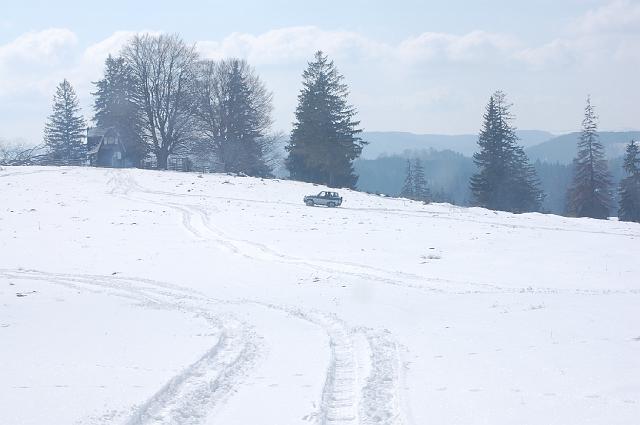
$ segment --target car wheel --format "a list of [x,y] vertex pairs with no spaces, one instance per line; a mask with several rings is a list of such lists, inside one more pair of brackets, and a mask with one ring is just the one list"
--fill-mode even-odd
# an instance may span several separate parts
[[335,203],[334,202],[330,202],[326,205],[330,208],[331,208],[335,207]]
[[307,206],[314,206],[314,201],[312,200],[308,200],[305,202]]

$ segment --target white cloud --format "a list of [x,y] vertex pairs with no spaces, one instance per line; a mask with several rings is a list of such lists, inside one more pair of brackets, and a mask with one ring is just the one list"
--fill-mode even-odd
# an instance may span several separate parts
[[518,44],[513,37],[503,34],[476,31],[462,35],[428,32],[404,40],[397,44],[383,43],[351,31],[328,31],[312,26],[276,29],[259,35],[240,33],[234,33],[220,41],[200,41],[197,48],[204,57],[215,59],[232,56],[242,57],[256,64],[270,64],[308,60],[315,50],[322,50],[336,58],[347,57],[352,60],[361,58],[386,60],[401,59],[406,62],[443,61],[479,61],[499,54],[503,55],[512,51]]
[[36,32],[30,32],[22,35],[10,42],[0,46],[0,64],[7,65],[7,61],[14,60],[41,61],[49,61],[57,59],[62,51],[66,48],[74,46],[78,41],[76,35],[68,29],[54,28]]
[[579,33],[588,34],[608,32],[617,32],[638,31],[640,26],[640,2],[625,0],[612,1],[599,8],[588,11],[582,16],[576,19],[571,26],[572,30]]
[[322,50],[333,56],[341,56],[349,52],[367,56],[374,55],[381,49],[385,49],[385,45],[376,42],[354,32],[344,31],[327,31],[311,26],[291,27],[273,30],[257,35],[242,33],[233,33],[220,41],[198,41],[198,49],[203,56],[212,59],[219,59],[225,57],[243,57],[255,64],[271,64],[309,59],[314,51]]
[[580,65],[591,64],[618,63],[619,65],[632,64],[640,65],[640,52],[637,48],[640,44],[640,3],[622,0],[610,2],[598,8],[589,11],[574,20],[570,25],[566,34],[543,45],[523,49],[516,57],[539,68],[546,66],[561,67],[576,64]]
[[0,46],[0,94],[14,93],[32,90],[40,91],[45,88],[53,75],[68,62],[73,54],[78,43],[77,36],[69,29],[54,28],[36,32],[30,32],[22,35],[12,41]]
[[118,31],[107,38],[91,45],[84,50],[82,57],[83,64],[92,65],[97,65],[102,66],[109,55],[117,55],[122,48],[137,32],[129,31]]
[[493,33],[481,31],[474,31],[463,35],[427,32],[407,39],[401,42],[398,47],[401,57],[410,61],[421,61],[438,60],[456,62],[477,62],[489,60],[497,56],[507,57],[519,44],[514,37],[505,34]]

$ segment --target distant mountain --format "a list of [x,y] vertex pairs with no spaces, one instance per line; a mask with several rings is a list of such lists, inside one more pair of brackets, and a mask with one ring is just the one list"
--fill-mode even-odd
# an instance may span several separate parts
[[[532,161],[540,160],[553,163],[558,162],[564,164],[571,163],[576,154],[577,148],[577,142],[581,133],[576,132],[555,137],[550,140],[526,149],[527,154]],[[640,140],[640,131],[627,131],[623,132],[599,132],[601,142],[605,148],[607,157],[611,159],[622,156],[626,145],[631,139]]]
[[[477,149],[477,134],[452,135],[418,134],[403,132],[363,132],[362,138],[370,143],[363,149],[362,159],[375,159],[382,155],[390,155],[399,154],[407,150],[426,150],[430,149],[441,150],[450,150],[471,157]],[[553,134],[544,131],[532,130],[519,130],[518,135],[521,139],[520,143],[526,147],[537,145],[555,137]]]

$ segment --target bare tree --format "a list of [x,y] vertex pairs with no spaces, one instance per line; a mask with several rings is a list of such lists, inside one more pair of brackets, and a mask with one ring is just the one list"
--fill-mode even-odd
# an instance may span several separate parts
[[195,67],[198,57],[194,46],[189,46],[177,35],[157,35],[145,34],[135,36],[123,50],[122,55],[132,72],[135,80],[134,101],[142,111],[143,137],[150,151],[155,154],[158,168],[166,170],[168,155],[182,152],[191,140],[195,122],[195,98],[194,94],[195,76]]
[[225,172],[240,172],[256,176],[269,176],[277,159],[275,148],[280,137],[269,133],[272,122],[272,96],[251,66],[246,61],[238,59],[228,59],[219,62],[207,61],[201,62],[198,68],[198,104],[199,126],[201,138],[198,150],[200,154],[212,154],[223,166]]
[[44,145],[30,145],[20,142],[16,142],[12,143],[0,140],[0,165],[14,166],[21,165],[35,165],[41,163],[46,156],[45,147]]

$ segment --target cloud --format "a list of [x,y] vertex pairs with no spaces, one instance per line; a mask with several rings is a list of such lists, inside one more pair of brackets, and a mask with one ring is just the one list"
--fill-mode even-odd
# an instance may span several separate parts
[[640,24],[640,3],[636,1],[622,0],[610,2],[599,8],[588,11],[583,15],[576,19],[571,25],[571,29],[577,33],[588,34],[608,32],[617,32],[638,31]]
[[256,64],[271,64],[287,62],[295,62],[309,59],[314,51],[321,50],[336,58],[348,57],[349,59],[384,60],[402,60],[406,62],[450,61],[454,62],[467,61],[480,61],[498,54],[505,55],[519,45],[513,37],[503,34],[476,31],[461,35],[442,33],[426,32],[414,37],[410,37],[396,44],[383,43],[352,31],[328,31],[312,26],[284,28],[270,31],[257,35],[242,33],[234,33],[220,41],[200,41],[197,48],[204,57],[215,59],[232,56],[242,57]]
[[411,37],[401,42],[398,47],[399,54],[403,59],[416,62],[437,60],[455,62],[477,62],[487,60],[497,56],[507,57],[519,44],[514,37],[508,35],[481,31],[474,31],[463,35],[458,35],[443,33],[426,32],[415,37]]
[[561,67],[573,65],[589,65],[611,63],[640,65],[640,52],[637,48],[640,44],[640,3],[635,3],[628,1],[612,1],[598,8],[588,11],[573,21],[569,26],[566,34],[543,45],[526,48],[516,54],[517,58],[538,68],[549,67]]
[[78,43],[77,36],[69,29],[53,28],[35,32],[28,32],[5,44],[0,46],[0,94],[14,93],[26,90],[42,90],[47,84],[52,74],[65,65],[73,54]]
[[243,57],[255,64],[271,64],[309,59],[314,51],[322,50],[331,55],[340,57],[348,53],[354,53],[367,56],[375,55],[379,50],[387,48],[384,44],[376,42],[357,33],[348,31],[326,31],[313,26],[304,26],[300,27],[291,27],[273,30],[257,35],[242,33],[233,33],[220,41],[198,41],[198,49],[202,56],[212,59],[219,59],[225,57]]
[[124,45],[137,34],[137,32],[131,31],[118,31],[107,38],[89,46],[85,49],[82,55],[82,62],[88,65],[97,65],[102,66],[109,55],[117,55]]
[[76,35],[68,29],[53,28],[35,32],[29,32],[4,45],[0,45],[0,63],[6,66],[6,62],[10,60],[39,61],[49,61],[57,59],[61,51],[66,48],[74,46],[78,41]]

